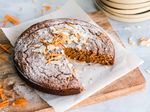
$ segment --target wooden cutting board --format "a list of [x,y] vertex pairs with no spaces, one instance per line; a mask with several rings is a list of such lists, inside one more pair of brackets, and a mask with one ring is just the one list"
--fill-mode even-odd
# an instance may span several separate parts
[[[142,90],[144,88],[145,84],[145,80],[142,74],[139,69],[140,68],[136,68],[136,69],[130,72],[121,78],[115,81],[101,90],[96,93],[90,97],[86,99],[78,104],[70,108],[71,109],[73,109],[85,106],[92,104],[98,103],[104,101],[109,100],[113,98],[118,97],[125,95],[126,95],[133,92]],[[101,26],[121,44],[124,46],[118,35],[112,27],[108,21],[107,17],[101,12],[100,11],[98,12],[90,13],[89,15],[95,22]],[[27,109],[22,109],[18,110],[18,112],[25,111],[23,112],[30,111],[35,111],[36,109],[36,112],[52,112],[54,111],[53,108],[48,106],[43,100],[39,98],[37,103],[32,103],[32,100],[30,104],[32,104],[33,107],[30,107],[30,105],[28,105]],[[17,76],[15,72],[14,74],[14,70],[10,70],[10,66],[11,68],[13,67],[9,65],[11,64],[7,64],[7,66],[5,66],[5,62],[2,66],[0,60],[0,70],[4,72],[0,72],[0,75],[5,72],[5,74],[7,70],[7,74],[13,72],[14,75],[15,73],[15,77]],[[2,41],[1,39],[3,38],[0,38],[0,43],[4,43],[3,39]],[[0,35],[1,36],[1,32]],[[9,73],[8,71],[9,69]],[[37,104],[38,102],[38,106]],[[4,66],[6,67],[3,67]]]
[[[86,99],[78,104],[74,106],[69,109],[70,110],[78,108],[92,104],[98,103],[104,101],[109,100],[113,98],[118,97],[125,95],[126,95],[133,92],[142,90],[144,88],[145,84],[145,80],[139,68],[136,68],[136,69],[130,72],[121,78],[115,81],[101,90],[96,93],[90,97]],[[98,12],[90,13],[89,15],[97,24],[101,26],[111,35],[121,44],[125,47],[122,42],[120,38],[111,25],[108,21],[107,15],[106,17],[103,12],[99,11]],[[52,109],[51,108],[47,108],[39,111],[37,112],[47,112],[51,110],[52,112]]]

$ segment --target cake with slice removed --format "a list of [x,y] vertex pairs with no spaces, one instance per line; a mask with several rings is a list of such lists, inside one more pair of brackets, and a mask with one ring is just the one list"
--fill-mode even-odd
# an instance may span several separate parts
[[20,73],[19,75],[30,85],[35,88],[52,94],[61,95],[70,95],[79,93],[84,89],[76,74],[76,69],[72,63],[69,59],[76,60],[80,65],[80,62],[93,63],[97,63],[105,65],[113,65],[115,56],[115,52],[113,44],[107,34],[106,34],[99,28],[89,23],[79,20],[75,19],[63,18],[58,19],[53,19],[44,21],[31,26],[27,30],[22,33],[16,42],[15,46],[14,55],[14,61],[17,69]]

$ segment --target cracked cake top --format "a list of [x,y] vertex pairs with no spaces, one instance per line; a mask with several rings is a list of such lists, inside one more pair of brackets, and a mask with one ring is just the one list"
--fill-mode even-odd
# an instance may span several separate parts
[[[90,52],[91,59],[85,58],[91,60],[94,56],[94,62],[98,63],[95,59],[101,59],[105,58],[106,64],[112,64],[114,60],[114,49],[113,45],[111,41],[108,37],[101,29],[94,26],[86,22],[74,19],[63,18],[61,19],[57,19],[47,20],[36,24],[32,26],[22,33],[15,44],[15,48],[14,59],[17,66],[22,73],[23,77],[24,77],[32,83],[37,85],[49,92],[53,94],[57,94],[64,95],[73,94],[81,92],[83,88],[78,79],[76,75],[75,68],[70,60],[67,59],[74,53],[67,55],[64,49],[69,48],[79,50],[76,52],[85,51]],[[76,53],[74,56],[81,55]],[[75,58],[71,58],[71,59],[79,60]],[[103,57],[99,57],[103,55]],[[85,61],[87,60],[82,60]]]

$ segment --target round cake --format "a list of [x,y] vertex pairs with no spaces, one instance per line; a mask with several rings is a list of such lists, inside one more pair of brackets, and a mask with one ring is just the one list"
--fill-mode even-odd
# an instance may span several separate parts
[[73,64],[71,60],[76,60],[80,65],[80,62],[93,63],[97,63],[105,65],[112,65],[114,62],[115,53],[113,45],[107,34],[106,34],[99,28],[89,23],[80,20],[67,18],[62,18],[58,19],[52,19],[41,22],[31,26],[21,34],[17,41],[16,41],[14,53],[14,60],[16,67],[20,74],[19,75],[30,85],[35,88],[52,94],[61,95],[70,95],[79,93],[83,91],[83,87],[76,74],[76,69]]

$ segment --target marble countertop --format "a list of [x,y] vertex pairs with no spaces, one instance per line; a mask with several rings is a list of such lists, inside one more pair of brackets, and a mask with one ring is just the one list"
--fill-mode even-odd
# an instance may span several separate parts
[[[142,58],[145,62],[144,64],[139,67],[142,71],[146,80],[146,87],[143,91],[134,93],[128,95],[104,102],[92,105],[75,110],[71,111],[72,112],[150,112],[150,103],[149,99],[150,89],[150,47],[138,46],[137,44],[135,45],[130,45],[128,42],[128,38],[130,38],[135,42],[137,43],[137,40],[142,37],[150,38],[150,20],[145,21],[140,23],[128,23],[120,22],[110,19],[109,20],[110,22],[114,28],[118,33],[129,51],[137,55]],[[35,13],[41,11],[41,5],[42,3],[46,3],[51,4],[52,10],[50,11],[53,11],[61,7],[67,0],[17,0],[1,0],[0,3],[0,18],[2,18],[6,13],[8,14],[12,14],[19,17],[20,18],[22,22],[38,17],[42,15],[42,13]],[[94,5],[93,0],[76,0],[79,5],[87,12],[92,12],[97,10]],[[25,4],[30,4],[28,5],[23,5]]]

